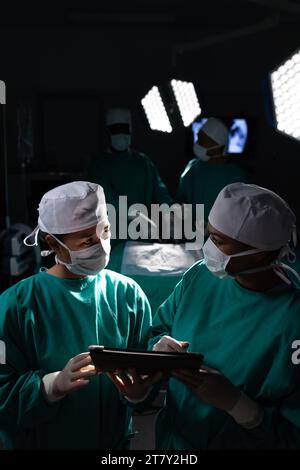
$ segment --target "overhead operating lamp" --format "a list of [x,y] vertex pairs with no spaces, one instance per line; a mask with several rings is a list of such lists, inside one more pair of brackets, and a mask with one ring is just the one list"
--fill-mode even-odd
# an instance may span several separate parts
[[164,104],[161,95],[157,86],[153,86],[141,101],[143,107],[148,121],[151,129],[163,132],[170,133],[173,131],[172,127]]
[[300,49],[291,56],[273,71],[270,76],[277,130],[282,132],[300,141]]
[[189,126],[201,113],[201,109],[199,103],[193,83],[179,80],[172,79],[170,83],[174,94],[181,117],[183,123],[185,127]]

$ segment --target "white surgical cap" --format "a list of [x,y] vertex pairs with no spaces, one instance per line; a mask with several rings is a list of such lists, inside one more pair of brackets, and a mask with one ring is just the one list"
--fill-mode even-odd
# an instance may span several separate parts
[[80,181],[76,181],[55,188],[46,193],[42,198],[38,210],[39,212],[38,225],[40,229],[48,233],[57,234],[62,234],[73,233],[103,222],[107,222],[107,212],[104,192],[102,187],[93,183]]
[[[292,237],[296,237],[296,219],[295,215],[286,202],[274,192],[256,185],[247,184],[238,182],[229,185],[223,188],[217,197],[208,217],[209,222],[215,229],[232,238],[243,243],[259,249],[269,251],[276,250],[288,244]],[[296,244],[296,238],[292,239]]]
[[219,119],[213,118],[209,118],[205,123],[201,129],[207,136],[214,140],[217,144],[227,146],[229,132],[226,126]]
[[109,109],[106,115],[106,125],[109,126],[115,124],[127,124],[131,127],[131,114],[129,110],[124,108],[112,108],[110,109]]
[[34,236],[34,245],[37,245],[37,238],[39,230],[52,234],[62,234],[73,233],[93,226],[97,226],[97,231],[108,223],[107,210],[103,188],[96,184],[88,182],[78,181],[59,186],[47,192],[41,199],[38,210],[39,212],[38,225],[32,233],[24,241],[25,244],[32,246],[25,241]]

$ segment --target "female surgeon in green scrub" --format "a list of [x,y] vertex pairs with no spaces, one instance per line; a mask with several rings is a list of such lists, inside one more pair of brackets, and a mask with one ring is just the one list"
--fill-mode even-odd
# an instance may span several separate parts
[[[131,431],[131,409],[106,374],[97,374],[87,349],[90,344],[102,344],[107,347],[132,348],[145,348],[148,340],[151,317],[149,304],[143,292],[134,281],[119,274],[104,269],[108,262],[110,250],[110,235],[104,193],[99,185],[86,182],[73,182],[56,188],[45,194],[40,202],[38,226],[33,233],[36,245],[39,229],[43,232],[50,249],[55,252],[56,264],[49,270],[42,269],[39,273],[21,281],[0,295],[0,338],[6,344],[6,365],[0,364],[0,432],[7,448],[26,449],[118,449],[127,447]],[[156,378],[152,377],[145,379],[138,377],[139,389],[125,390],[128,400],[140,401]]]
[[154,350],[175,351],[185,351],[200,352],[204,354],[204,363],[198,371],[184,370],[174,371],[169,383],[165,406],[157,420],[157,448],[165,449],[300,449],[300,367],[292,362],[293,342],[300,339],[300,292],[290,279],[298,274],[280,260],[294,255],[289,243],[292,238],[295,245],[295,216],[284,200],[274,193],[258,186],[241,183],[234,183],[227,186],[220,192],[209,214],[209,238],[203,247],[204,260],[196,263],[187,271],[170,296],[158,310],[153,320],[153,338],[150,343]]

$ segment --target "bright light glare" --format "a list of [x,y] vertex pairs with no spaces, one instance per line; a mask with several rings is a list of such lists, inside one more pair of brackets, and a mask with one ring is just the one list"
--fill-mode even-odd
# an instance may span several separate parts
[[277,129],[299,140],[300,140],[300,50],[278,67],[275,71],[271,73],[271,81],[272,89],[277,125]]
[[201,110],[195,90],[193,83],[172,79],[171,84],[177,103],[181,116],[183,123],[185,127],[189,126],[195,119],[197,117],[201,114]]
[[157,130],[163,132],[172,133],[172,127],[166,110],[157,86],[153,86],[152,88],[141,101],[143,107],[149,123],[151,130]]

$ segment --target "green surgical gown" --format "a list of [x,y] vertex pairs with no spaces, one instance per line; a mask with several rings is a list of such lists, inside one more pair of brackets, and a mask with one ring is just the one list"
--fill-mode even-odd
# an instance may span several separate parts
[[202,352],[205,357],[204,364],[217,369],[227,377],[232,383],[264,408],[264,418],[259,426],[251,430],[246,430],[239,425],[227,413],[200,401],[185,385],[174,379],[170,379],[167,394],[165,407],[161,412],[157,421],[157,448],[165,449],[300,449],[300,365],[294,365],[290,359],[294,351],[291,347],[293,341],[300,338],[300,294],[297,289],[283,286],[264,292],[251,291],[242,287],[233,279],[221,280],[208,271],[204,261],[200,261],[187,271],[169,298],[161,305],[153,319],[153,338],[149,342],[150,348],[163,335],[169,335],[179,340],[190,341],[189,351]]
[[106,202],[118,207],[118,197],[125,194],[128,198],[128,206],[137,203],[144,204],[148,209],[152,203],[160,204],[164,203],[171,204],[171,198],[165,185],[162,181],[155,166],[149,157],[141,153],[133,151],[118,153],[107,153],[98,158],[94,161],[89,173],[89,180],[101,185],[105,191]]
[[20,282],[3,293],[0,297],[0,338],[6,342],[7,364],[0,366],[0,431],[6,443],[10,441],[13,449],[116,449],[126,447],[131,430],[131,410],[126,404],[115,387],[105,374],[92,377],[88,386],[69,395],[54,404],[47,404],[43,396],[41,386],[41,378],[47,373],[61,370],[72,357],[87,350],[88,346],[94,344],[101,344],[107,347],[128,348],[146,348],[149,337],[151,314],[149,304],[143,292],[133,280],[108,270],[103,270],[96,276],[91,276],[78,280],[61,279],[44,271]]
[[217,164],[213,165],[195,158],[188,163],[180,178],[179,186],[176,197],[176,201],[180,203],[193,204],[204,204],[204,218],[207,222],[210,210],[218,194],[222,188],[229,184],[236,182],[243,182],[247,183],[247,176],[243,169],[236,165],[231,163]]

